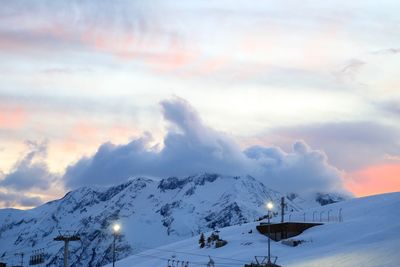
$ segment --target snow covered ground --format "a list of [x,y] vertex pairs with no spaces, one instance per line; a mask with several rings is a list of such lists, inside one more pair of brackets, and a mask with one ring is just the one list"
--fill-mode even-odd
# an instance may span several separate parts
[[[45,264],[49,266],[61,266],[63,261],[63,243],[54,241],[59,234],[69,234],[76,232],[81,238],[81,242],[71,242],[69,260],[72,266],[95,267],[107,264],[112,261],[112,246],[113,242],[112,225],[117,222],[122,224],[123,235],[117,246],[121,259],[148,249],[148,247],[154,248],[196,236],[201,232],[210,231],[215,227],[224,227],[251,222],[265,214],[265,203],[268,199],[278,204],[284,196],[287,210],[299,211],[331,202],[339,201],[344,198],[338,194],[325,194],[317,193],[305,196],[293,193],[283,194],[269,188],[252,176],[229,176],[204,173],[186,177],[169,177],[158,181],[146,178],[135,178],[125,183],[107,188],[85,187],[69,192],[61,199],[52,201],[36,208],[24,211],[11,209],[0,209],[0,261],[4,261],[9,265],[17,265],[20,260],[15,253],[24,253],[26,259],[34,255],[33,250],[43,249],[46,251]],[[279,212],[279,204],[274,211]],[[67,233],[66,230],[74,230]]]
[[[312,212],[319,221],[320,214],[322,220],[327,221],[327,215],[329,211],[331,221],[319,226],[311,228],[294,238],[306,241],[296,247],[290,247],[277,242],[271,241],[271,252],[273,256],[278,256],[277,264],[284,266],[347,266],[396,267],[400,266],[400,192],[353,199],[321,207],[306,213],[306,220],[310,222]],[[254,256],[267,255],[267,238],[259,233],[255,228],[259,224],[254,222],[220,229],[220,238],[229,241],[227,245],[221,248],[199,248],[198,243],[199,236],[188,239],[154,249],[150,249],[117,262],[116,267],[146,267],[167,266],[168,259],[174,259],[177,267],[176,261],[180,260],[179,267],[182,261],[189,261],[189,266],[205,266],[209,260],[208,255],[212,257],[216,266],[241,266],[254,260]],[[304,220],[304,212],[292,214],[291,219]],[[331,219],[336,219],[340,208],[342,209],[343,221],[339,222]]]

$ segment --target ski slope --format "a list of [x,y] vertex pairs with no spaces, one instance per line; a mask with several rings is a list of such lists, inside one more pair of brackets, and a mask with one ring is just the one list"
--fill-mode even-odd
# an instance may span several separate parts
[[[271,254],[278,257],[277,264],[284,266],[345,266],[396,267],[400,266],[400,192],[357,198],[321,207],[313,210],[309,210],[306,216],[307,221],[311,220],[310,214],[314,212],[317,218],[321,214],[322,219],[326,221],[328,210],[333,219],[341,207],[344,221],[325,222],[324,225],[311,228],[307,230],[300,235],[292,238],[306,241],[296,247],[290,247],[277,242],[271,241]],[[167,266],[168,259],[175,259],[175,261],[189,261],[189,266],[206,266],[209,254],[213,259],[216,266],[241,266],[254,260],[254,256],[267,255],[267,238],[259,233],[255,228],[260,222],[254,222],[220,229],[220,238],[229,241],[227,245],[221,248],[198,248],[198,236],[154,249],[148,250],[118,261],[116,267],[148,267]],[[303,221],[304,213],[291,215],[292,221],[296,218]]]

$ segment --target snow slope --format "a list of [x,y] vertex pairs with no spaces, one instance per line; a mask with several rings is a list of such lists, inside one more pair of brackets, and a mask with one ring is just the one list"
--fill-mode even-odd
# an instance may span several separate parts
[[[62,231],[69,230],[77,231],[81,238],[81,242],[70,242],[70,261],[73,266],[100,266],[110,262],[112,258],[112,236],[111,225],[116,222],[122,223],[123,233],[117,247],[120,259],[151,247],[156,247],[188,238],[213,229],[249,222],[265,214],[264,203],[269,200],[279,203],[282,194],[269,188],[251,176],[238,177],[224,176],[213,174],[203,174],[182,178],[170,177],[159,181],[143,178],[137,178],[123,184],[108,188],[85,187],[71,192],[61,199],[50,202],[31,210],[24,211],[9,209],[0,210],[0,259],[12,264],[20,260],[13,254],[23,252],[28,259],[34,250],[44,248],[46,253],[46,264],[59,266],[63,259],[63,243],[52,240]],[[337,196],[317,195],[312,199],[303,199],[295,194],[290,194],[286,199],[288,210],[301,210],[306,206],[317,206],[321,203],[339,200]]]
[[[291,247],[272,241],[271,248],[271,254],[279,257],[277,263],[283,266],[313,266],[317,267],[330,266],[347,266],[396,267],[400,266],[400,192],[353,199],[321,207],[317,209],[306,211],[306,219],[311,220],[312,214],[322,214],[322,220],[326,222],[328,211],[330,215],[330,221],[321,226],[310,228],[298,236],[293,238],[306,241],[296,247]],[[173,259],[181,261],[190,261],[189,266],[206,266],[209,254],[215,262],[215,266],[241,266],[254,260],[254,255],[267,255],[267,238],[259,233],[255,228],[258,223],[253,222],[221,229],[220,237],[228,241],[227,245],[221,248],[198,248],[198,242],[199,236],[158,248],[145,251],[117,262],[117,267],[132,267],[167,266],[168,259]],[[336,221],[339,209],[342,209],[343,222]],[[304,212],[293,214],[292,218],[299,218],[304,219]]]

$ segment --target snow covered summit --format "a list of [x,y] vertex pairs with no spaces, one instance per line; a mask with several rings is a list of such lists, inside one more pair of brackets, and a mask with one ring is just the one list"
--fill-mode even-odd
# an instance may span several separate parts
[[[264,206],[267,199],[279,204],[282,194],[269,188],[251,176],[236,177],[208,173],[184,178],[171,177],[157,181],[145,178],[135,178],[126,183],[108,188],[95,188],[85,187],[68,193],[61,199],[50,202],[31,210],[24,211],[8,209],[0,210],[0,256],[5,261],[16,260],[14,254],[23,251],[28,257],[34,249],[46,248],[46,264],[60,265],[63,258],[63,243],[54,241],[54,237],[59,236],[59,231],[72,230],[80,235],[81,242],[70,242],[70,261],[73,266],[100,266],[110,262],[112,258],[112,237],[111,225],[118,221],[122,226],[122,236],[118,243],[118,254],[120,258],[151,248],[185,239],[213,229],[251,222],[267,213]],[[323,204],[338,201],[329,195],[318,195],[312,200],[303,199],[297,194],[290,194],[286,196],[287,210],[300,212],[305,206],[321,204],[320,199],[324,200]]]

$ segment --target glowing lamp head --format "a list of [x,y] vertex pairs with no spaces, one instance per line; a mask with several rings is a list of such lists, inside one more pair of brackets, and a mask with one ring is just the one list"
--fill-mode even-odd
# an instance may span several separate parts
[[120,231],[121,227],[119,224],[115,224],[114,223],[113,228],[114,233],[118,233]]
[[268,210],[272,210],[274,206],[272,202],[268,202],[266,205],[266,206]]

